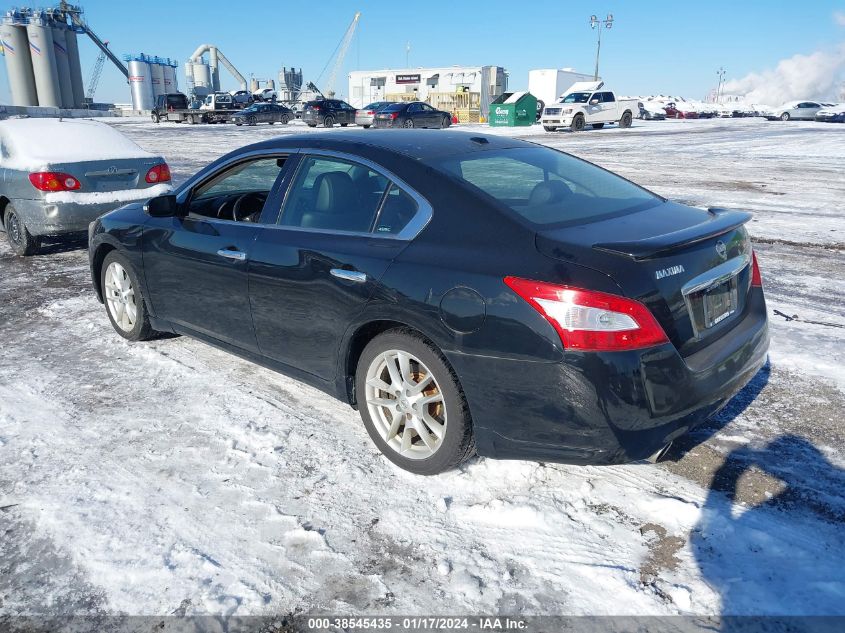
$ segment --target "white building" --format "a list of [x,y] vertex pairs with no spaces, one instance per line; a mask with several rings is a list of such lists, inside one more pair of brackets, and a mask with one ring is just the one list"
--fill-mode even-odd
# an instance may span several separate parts
[[[369,103],[382,100],[415,100],[428,101],[433,106],[449,111],[458,108],[479,110],[486,116],[490,103],[507,90],[507,74],[502,66],[479,66],[465,67],[454,66],[441,68],[423,68],[391,70],[352,71],[349,75],[349,103],[358,109]],[[465,93],[467,98],[449,99],[457,93]]]
[[562,69],[538,69],[529,71],[529,80],[528,91],[538,99],[543,101],[547,105],[555,103],[570,86],[577,82],[594,80],[592,75],[575,72],[571,67]]

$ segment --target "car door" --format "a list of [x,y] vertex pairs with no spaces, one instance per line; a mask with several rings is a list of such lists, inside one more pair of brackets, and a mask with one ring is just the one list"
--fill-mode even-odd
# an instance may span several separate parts
[[250,257],[250,299],[258,344],[262,354],[275,361],[298,369],[325,381],[333,380],[336,372],[338,348],[344,333],[372,295],[389,264],[406,247],[410,232],[420,229],[431,207],[397,178],[381,167],[355,157],[327,152],[302,150],[277,225],[266,227],[257,240]]
[[614,94],[611,92],[602,92],[602,106],[601,110],[602,114],[602,122],[615,122],[617,119],[617,105]]
[[[145,226],[142,237],[144,270],[153,310],[157,316],[179,326],[249,351],[258,351],[249,305],[248,286],[249,256],[261,228],[265,210],[275,207],[276,213],[268,211],[274,222],[279,204],[278,197],[287,162],[284,154],[262,154],[232,160],[202,176],[179,193],[178,198],[183,217],[151,218]],[[248,204],[261,214],[256,221],[234,221],[234,215],[228,216],[238,198],[242,198],[241,209]]]
[[598,122],[602,120],[602,93],[597,92],[591,95],[585,107],[585,120],[589,123]]
[[410,119],[415,127],[426,127],[425,113],[424,113],[420,103],[411,103],[408,107],[406,113],[407,118]]

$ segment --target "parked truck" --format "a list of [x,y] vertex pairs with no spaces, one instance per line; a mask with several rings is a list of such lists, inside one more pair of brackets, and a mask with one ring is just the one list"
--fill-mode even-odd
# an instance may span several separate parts
[[630,127],[635,113],[638,112],[638,102],[634,100],[617,100],[614,92],[605,89],[603,82],[576,82],[564,93],[558,101],[545,107],[541,119],[541,123],[546,131],[551,132],[563,128],[569,128],[574,131],[581,131],[589,124],[595,129],[601,129],[604,125],[616,123],[623,128]]
[[187,96],[182,93],[171,93],[158,96],[151,112],[151,120],[156,123],[163,121],[194,124],[205,123],[228,123],[236,110],[230,107],[213,109],[212,108],[202,109],[205,103],[199,108],[191,108]]

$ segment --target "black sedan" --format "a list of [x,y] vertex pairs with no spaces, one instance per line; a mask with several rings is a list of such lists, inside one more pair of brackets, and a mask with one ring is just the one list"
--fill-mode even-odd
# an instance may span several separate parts
[[293,111],[285,106],[279,104],[265,103],[255,103],[232,116],[231,121],[238,126],[246,125],[253,126],[259,123],[266,123],[273,124],[278,122],[286,124],[295,118]]
[[407,103],[397,103],[386,107],[378,111],[374,117],[373,126],[377,128],[390,128],[394,127],[415,128],[446,128],[451,125],[452,117],[450,113],[436,109],[424,102],[415,101]]
[[[281,137],[236,150],[203,169],[170,195],[123,207],[99,218],[90,227],[90,263],[95,290],[118,334],[136,342],[164,332],[191,336],[296,378],[358,408],[371,441],[394,463],[417,474],[435,474],[451,468],[473,455],[604,465],[648,458],[722,408],[766,362],[768,327],[760,272],[745,228],[748,213],[693,208],[672,203],[596,166],[559,151],[509,138],[466,133],[364,131]],[[325,446],[315,439],[315,455],[324,458]]]

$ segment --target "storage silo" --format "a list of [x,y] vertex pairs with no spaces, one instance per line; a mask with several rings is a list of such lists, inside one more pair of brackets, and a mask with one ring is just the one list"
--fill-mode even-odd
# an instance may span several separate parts
[[53,47],[58,77],[59,89],[61,96],[62,107],[67,108],[74,108],[74,100],[66,36],[67,28],[66,24],[56,21],[52,22],[52,29]]
[[70,75],[74,104],[75,109],[84,107],[85,91],[80,60],[77,36],[77,32],[72,28],[68,28],[66,32],[66,36],[68,55],[70,66]]
[[194,91],[200,96],[205,96],[212,90],[211,77],[211,71],[209,65],[196,62],[192,64],[192,72],[194,83]]
[[20,17],[9,11],[0,25],[0,40],[4,49],[7,72],[9,79],[12,102],[16,106],[38,106],[38,100],[26,27],[22,24],[15,22]]
[[29,18],[29,22],[26,27],[32,63],[32,67],[40,106],[62,108],[62,102],[52,36],[52,28],[43,13],[35,13]]
[[152,87],[150,66],[146,61],[143,56],[124,58],[128,63],[130,89],[131,93],[132,105],[133,110],[151,110],[155,102],[153,95]]
[[149,59],[149,64],[153,98],[155,100],[159,95],[164,94],[164,76],[163,67],[160,63],[160,59],[156,57]]
[[178,92],[178,87],[175,64],[168,59],[163,67],[163,85],[165,94],[169,94]]

